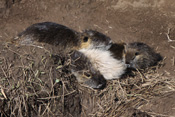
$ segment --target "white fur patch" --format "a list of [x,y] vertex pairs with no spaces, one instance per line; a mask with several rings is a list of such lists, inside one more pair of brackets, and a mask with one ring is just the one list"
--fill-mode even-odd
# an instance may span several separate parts
[[108,51],[97,49],[80,49],[82,50],[78,50],[83,53],[88,57],[95,68],[99,70],[102,75],[103,75],[106,80],[116,79],[120,78],[122,74],[124,74],[127,67],[125,63],[121,60],[118,60],[113,57],[110,51]]

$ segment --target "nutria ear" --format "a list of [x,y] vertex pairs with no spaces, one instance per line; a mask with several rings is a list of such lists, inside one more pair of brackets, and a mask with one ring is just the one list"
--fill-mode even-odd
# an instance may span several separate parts
[[91,31],[90,31],[87,33],[91,36],[94,36],[94,33]]
[[94,36],[94,31],[90,29],[87,29],[82,32],[86,32],[88,35],[93,36]]

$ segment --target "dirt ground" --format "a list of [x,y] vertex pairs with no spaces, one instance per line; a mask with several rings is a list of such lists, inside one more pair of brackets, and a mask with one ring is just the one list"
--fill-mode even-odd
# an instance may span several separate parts
[[[0,3],[0,61],[0,86],[1,90],[0,97],[0,116],[7,116],[13,115],[18,116],[101,116],[127,116],[140,117],[161,116],[165,117],[171,116],[175,116],[174,110],[175,110],[175,56],[175,4],[174,0],[89,0],[10,0],[1,0]],[[11,38],[12,38],[29,26],[34,23],[42,22],[44,21],[50,21],[62,24],[75,30],[80,31],[87,29],[94,29],[107,35],[115,42],[132,42],[136,41],[143,42],[149,45],[164,57],[161,67],[148,71],[145,73],[136,73],[136,76],[113,81],[109,81],[106,88],[102,90],[94,90],[79,86],[74,76],[70,74],[67,64],[70,58],[64,58],[57,56],[51,56],[51,53],[56,54],[60,53],[47,45],[46,45],[48,49],[44,50],[30,47],[16,47],[13,45],[7,44]]]

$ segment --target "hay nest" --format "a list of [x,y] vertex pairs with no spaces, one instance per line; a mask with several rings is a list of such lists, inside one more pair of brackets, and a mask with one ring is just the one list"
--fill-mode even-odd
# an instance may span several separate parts
[[0,107],[1,111],[1,115],[10,116],[14,115],[15,116],[48,116],[46,115],[54,116],[58,116],[69,115],[69,113],[74,113],[71,115],[76,116],[80,115],[81,108],[79,94],[77,88],[77,84],[76,79],[71,73],[69,69],[69,58],[64,57],[59,51],[59,56],[55,56],[51,54],[52,48],[23,47],[15,47],[13,46],[5,47],[1,44],[1,50],[0,63],[1,61],[0,71],[1,83],[0,81],[1,93],[1,102]]
[[154,70],[150,69],[145,72],[140,71],[134,72],[132,77],[130,76],[116,80],[108,81],[107,86],[102,90],[96,90],[92,89],[79,85],[75,77],[71,74],[69,66],[70,64],[70,58],[63,53],[59,51],[55,48],[47,45],[43,48],[31,47],[15,47],[12,45],[0,45],[1,52],[0,55],[0,113],[1,116],[144,116],[157,115],[154,113],[149,113],[141,109],[142,106],[148,103],[150,99],[151,99],[167,92],[175,91],[175,80],[167,74],[161,74],[157,72],[158,65]]

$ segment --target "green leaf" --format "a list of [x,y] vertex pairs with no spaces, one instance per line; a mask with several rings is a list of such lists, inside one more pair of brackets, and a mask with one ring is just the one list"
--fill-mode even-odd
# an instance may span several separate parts
[[58,80],[57,78],[55,82],[57,83],[60,82],[59,78]]

